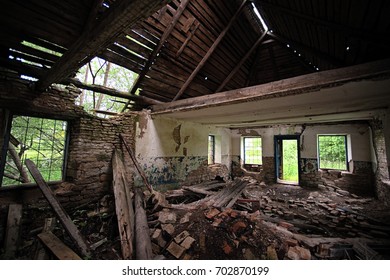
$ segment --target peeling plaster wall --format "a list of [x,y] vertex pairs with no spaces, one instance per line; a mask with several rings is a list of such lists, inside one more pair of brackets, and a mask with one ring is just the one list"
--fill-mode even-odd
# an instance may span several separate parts
[[[165,187],[174,187],[180,182],[184,181],[188,173],[198,168],[203,165],[207,165],[208,131],[207,127],[192,123],[179,122],[175,120],[157,117],[152,119],[148,112],[144,111],[139,117],[136,129],[136,146],[135,150],[136,156],[144,170],[150,183],[154,186]],[[135,184],[141,184],[140,178],[136,175],[135,180]]]
[[[232,157],[233,175],[237,176],[250,175],[269,183],[275,182],[274,141],[274,135],[300,135],[300,147],[301,157],[300,166],[301,184],[315,187],[327,180],[337,180],[336,186],[346,189],[353,192],[364,193],[372,193],[373,189],[372,154],[372,145],[370,139],[370,129],[367,123],[363,122],[354,122],[356,123],[342,124],[298,125],[281,125],[247,129],[236,129],[232,130]],[[327,172],[319,172],[318,168],[317,151],[317,134],[344,134],[348,135],[348,143],[349,161],[350,172],[340,173],[338,178],[331,178]],[[241,136],[258,136],[262,137],[263,158],[263,164],[258,173],[248,172],[241,167]]]

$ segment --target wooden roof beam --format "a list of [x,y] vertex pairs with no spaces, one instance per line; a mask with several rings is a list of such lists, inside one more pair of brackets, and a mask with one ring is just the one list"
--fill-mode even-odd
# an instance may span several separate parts
[[78,39],[61,57],[37,84],[37,90],[44,90],[52,84],[63,80],[79,68],[89,58],[98,54],[103,49],[115,41],[115,38],[119,36],[127,28],[133,25],[137,22],[146,18],[167,3],[170,0],[162,0],[158,1],[152,0],[117,0],[105,13],[106,15],[96,22],[94,28],[90,29],[86,28]]
[[184,92],[188,87],[193,80],[201,69],[205,64],[212,54],[216,49],[229,30],[240,14],[245,6],[248,2],[247,0],[244,0],[237,11],[233,16],[227,25],[214,42],[206,54],[202,59],[195,69],[183,85],[172,101],[175,101],[181,97]]
[[387,37],[386,34],[380,34],[372,32],[365,31],[360,29],[353,28],[348,26],[325,20],[320,18],[307,15],[301,13],[290,9],[285,7],[280,6],[276,4],[260,0],[256,0],[261,3],[261,6],[277,11],[283,14],[288,14],[299,18],[311,23],[322,26],[332,31],[336,30],[341,33],[342,33],[347,37],[354,37],[364,41],[367,41],[383,48],[390,49],[390,45],[387,41],[382,39]]
[[[130,91],[130,94],[135,94],[135,93],[144,79],[152,64],[153,63],[164,44],[172,32],[175,26],[190,0],[183,0],[175,14],[175,15],[170,23],[165,30],[159,42],[155,48],[154,48],[141,72],[134,83]],[[126,105],[122,111],[123,113],[124,109],[125,111]]]
[[73,78],[69,78],[64,81],[60,83],[67,84],[74,84],[76,87],[84,89],[102,93],[111,96],[123,98],[134,101],[144,104],[149,105],[156,105],[164,103],[154,99],[143,96],[136,95],[132,95],[127,92],[124,92],[120,91],[100,85],[88,84],[83,83],[77,79]]
[[250,49],[238,63],[235,67],[225,79],[215,92],[220,92],[237,72],[242,66],[253,52],[261,43],[264,39],[267,34],[267,31],[260,36]]

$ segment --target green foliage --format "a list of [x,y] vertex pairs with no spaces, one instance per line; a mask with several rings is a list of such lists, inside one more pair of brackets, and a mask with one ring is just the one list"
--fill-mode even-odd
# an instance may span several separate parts
[[244,140],[244,154],[245,164],[262,164],[262,142],[260,137],[245,137]]
[[347,170],[347,163],[346,136],[342,135],[318,135],[318,144],[320,168],[325,169],[332,169]]
[[[80,68],[76,77],[81,81],[88,84],[92,84],[101,85],[121,91],[125,92],[129,92],[134,82],[139,75],[118,65],[111,63],[107,74],[107,61],[97,58],[93,58],[90,63]],[[77,104],[83,106],[86,111],[99,110],[113,112],[120,112],[128,100],[122,98],[114,97],[99,93],[93,93],[92,91],[84,90],[77,101]],[[104,115],[98,115],[102,117],[107,117]],[[136,95],[140,94],[137,90]],[[105,83],[105,75],[107,77]],[[101,102],[97,101],[101,98]]]
[[298,169],[298,152],[297,141],[295,140],[288,140],[284,139],[282,143],[283,151],[283,180],[294,182],[298,182],[299,180]]
[[[7,154],[6,166],[4,173],[8,175],[3,178],[3,185],[13,185],[22,183],[21,179],[22,175],[17,165],[17,161],[23,163],[22,169],[27,170],[24,164],[25,159],[31,159],[36,165],[42,174],[43,178],[47,181],[54,181],[62,179],[62,169],[64,157],[64,150],[66,135],[66,122],[57,120],[37,118],[22,116],[15,116],[12,123],[11,134],[15,140],[11,141],[16,149],[17,155],[11,156],[10,150]],[[31,175],[28,180],[32,181]]]

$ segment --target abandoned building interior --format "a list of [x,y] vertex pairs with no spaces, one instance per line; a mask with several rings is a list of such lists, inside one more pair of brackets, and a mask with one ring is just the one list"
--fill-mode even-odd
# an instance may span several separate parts
[[0,259],[110,259],[160,259],[177,260],[218,259],[263,260],[390,259],[390,42],[390,2],[386,0],[301,0],[297,1],[279,0],[72,0],[60,1],[38,0],[0,0]]

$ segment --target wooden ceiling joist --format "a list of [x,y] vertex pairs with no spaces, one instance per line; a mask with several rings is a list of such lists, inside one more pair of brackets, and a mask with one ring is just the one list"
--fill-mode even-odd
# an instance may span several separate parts
[[101,50],[109,45],[126,29],[143,19],[145,19],[168,2],[168,0],[157,1],[153,0],[137,0],[133,1],[125,0],[119,0],[113,4],[102,19],[97,21],[93,29],[84,31],[78,39],[63,55],[54,65],[48,73],[41,79],[37,85],[37,89],[44,90],[53,83],[63,80],[79,68],[82,64],[86,62],[86,58],[90,58],[98,54]]
[[220,34],[206,54],[202,59],[195,69],[183,85],[172,101],[175,101],[181,97],[184,92],[188,87],[198,73],[216,49],[229,30],[240,14],[248,2],[244,0],[237,11],[231,19],[228,24]]

